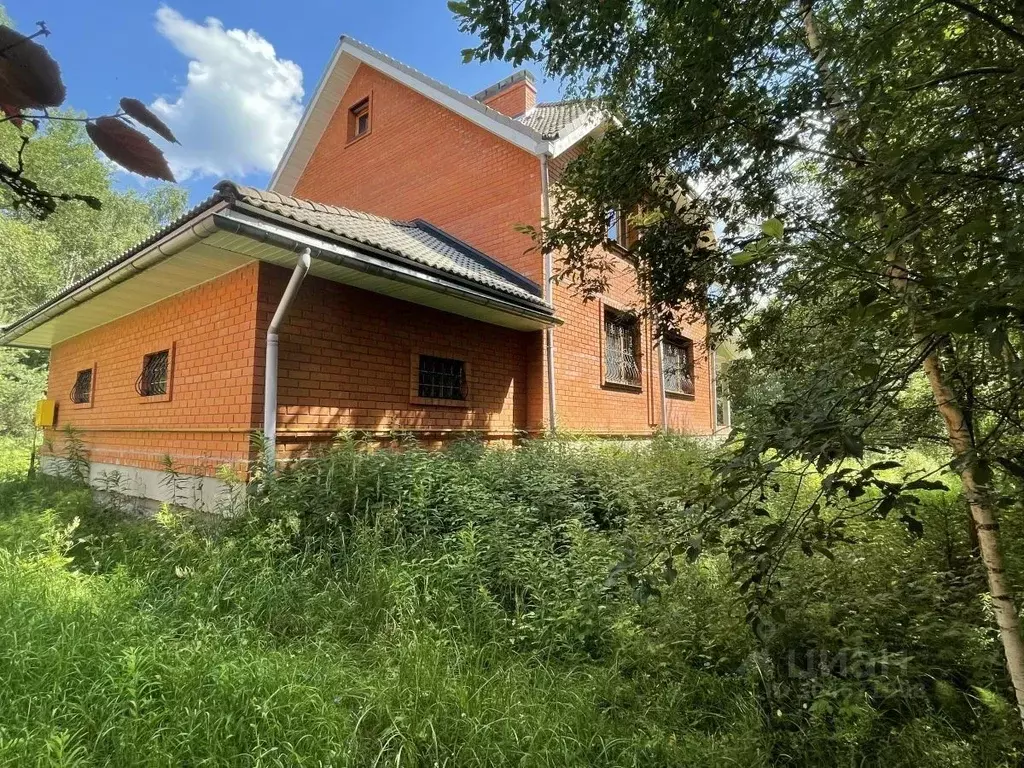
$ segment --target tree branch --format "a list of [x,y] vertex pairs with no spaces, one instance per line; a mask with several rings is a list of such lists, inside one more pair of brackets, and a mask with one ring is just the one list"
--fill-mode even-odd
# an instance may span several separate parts
[[906,91],[915,91],[948,82],[969,77],[995,75],[1007,75],[1016,73],[1017,69],[1006,67],[980,67],[952,74],[940,76],[924,82],[906,87]]
[[996,16],[985,11],[963,0],[941,0],[947,4],[953,6],[999,30],[1019,44],[1024,46],[1024,34],[1012,26],[1004,22]]

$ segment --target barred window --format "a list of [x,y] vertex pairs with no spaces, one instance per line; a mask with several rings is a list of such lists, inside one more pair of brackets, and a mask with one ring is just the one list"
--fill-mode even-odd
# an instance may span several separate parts
[[92,377],[93,373],[92,369],[78,371],[70,396],[71,403],[80,404],[89,403],[91,399]]
[[465,371],[464,361],[424,355],[419,355],[418,396],[422,398],[456,400],[466,400]]
[[150,396],[163,395],[167,393],[168,366],[169,360],[169,349],[148,354],[144,358],[142,371],[136,383],[136,391],[142,396],[146,397]]
[[690,395],[694,394],[693,357],[692,341],[682,339],[666,339],[662,341],[663,375],[664,387],[667,392]]
[[606,309],[604,320],[605,346],[605,381],[609,383],[632,386],[640,386],[641,381],[638,352],[639,328],[635,317],[629,314]]

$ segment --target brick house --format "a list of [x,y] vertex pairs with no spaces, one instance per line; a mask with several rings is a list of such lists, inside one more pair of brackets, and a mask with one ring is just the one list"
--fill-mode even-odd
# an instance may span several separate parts
[[93,477],[115,470],[128,479],[128,492],[152,499],[167,498],[160,481],[166,455],[187,475],[208,478],[202,493],[208,503],[220,485],[210,477],[225,464],[242,473],[253,459],[251,435],[262,430],[275,439],[278,460],[290,458],[348,428],[385,438],[401,430],[433,443],[471,433],[496,442],[553,429],[618,437],[643,437],[667,430],[703,435],[714,433],[724,403],[716,403],[714,353],[706,351],[704,325],[684,325],[662,340],[628,311],[641,302],[626,252],[614,252],[618,266],[606,295],[587,303],[550,278],[551,263],[515,225],[539,226],[550,203],[547,191],[569,159],[601,134],[606,120],[581,102],[537,103],[533,77],[521,71],[470,98],[356,41],[342,37],[266,192],[222,181],[211,198],[0,332],[0,344],[50,349],[49,396],[57,405],[56,427],[46,430],[53,452],[60,453],[64,425],[74,425],[89,453]]

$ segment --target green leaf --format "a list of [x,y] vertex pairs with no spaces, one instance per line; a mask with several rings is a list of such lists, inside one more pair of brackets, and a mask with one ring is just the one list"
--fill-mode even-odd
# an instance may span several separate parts
[[869,306],[871,304],[879,297],[879,292],[875,287],[870,287],[863,290],[859,293],[858,300],[859,305],[863,307]]
[[882,461],[874,462],[865,469],[871,472],[878,471],[897,469],[901,467],[902,463],[898,461],[888,460],[884,460]]
[[905,490],[923,490],[944,491],[949,489],[943,482],[935,480],[918,479],[909,483],[904,486]]
[[784,224],[779,218],[773,218],[764,222],[761,227],[761,231],[767,236],[774,239],[782,239],[784,235]]
[[859,374],[864,378],[869,379],[874,379],[880,371],[881,367],[879,363],[875,362],[866,362],[861,365],[858,370]]
[[689,563],[695,562],[698,558],[702,550],[702,535],[696,535],[690,538],[686,551],[686,557]]
[[902,522],[906,525],[908,529],[915,537],[920,538],[924,536],[924,527],[922,522],[909,514],[903,513],[900,518]]
[[731,257],[731,263],[735,266],[743,266],[752,262],[757,258],[758,254],[745,248]]
[[984,459],[979,459],[975,464],[973,470],[973,475],[976,482],[982,485],[990,485],[993,479],[992,469],[990,463]]

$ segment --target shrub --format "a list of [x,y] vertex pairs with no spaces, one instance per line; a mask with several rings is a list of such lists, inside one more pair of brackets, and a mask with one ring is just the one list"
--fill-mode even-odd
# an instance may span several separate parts
[[153,520],[125,519],[95,504],[88,491],[60,481],[15,479],[0,485],[0,753],[0,764],[494,765],[1014,765],[1020,756],[1020,739],[955,492],[930,494],[922,514],[926,534],[919,540],[894,523],[865,522],[855,531],[858,544],[836,547],[833,560],[796,554],[783,563],[777,619],[759,639],[750,632],[726,560],[713,550],[679,568],[677,581],[643,605],[609,574],[625,550],[649,551],[701,490],[708,449],[676,438],[625,446],[538,441],[510,451],[462,443],[434,453],[409,442],[396,450],[376,450],[350,435],[322,456],[303,462],[249,494],[249,514],[221,522],[164,509]]

